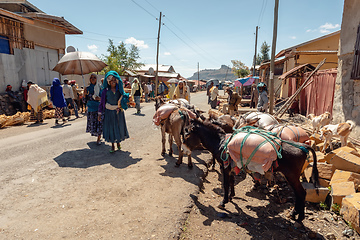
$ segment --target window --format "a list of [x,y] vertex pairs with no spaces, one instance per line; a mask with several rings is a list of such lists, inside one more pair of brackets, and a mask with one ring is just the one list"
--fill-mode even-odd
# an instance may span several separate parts
[[359,24],[357,32],[357,36],[355,45],[354,54],[353,67],[352,65],[351,79],[359,79],[360,81],[360,26]]
[[9,38],[4,36],[0,35],[0,53],[9,54],[10,54],[10,51]]

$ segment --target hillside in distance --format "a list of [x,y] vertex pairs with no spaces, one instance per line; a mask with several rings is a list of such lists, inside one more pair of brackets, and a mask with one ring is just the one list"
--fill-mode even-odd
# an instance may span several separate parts
[[[220,69],[210,69],[200,70],[199,75],[199,79],[202,80],[218,79],[219,80],[235,80],[236,78],[231,69],[231,68],[225,65],[222,65]],[[198,80],[198,74],[196,71],[191,77],[187,78],[189,80]]]

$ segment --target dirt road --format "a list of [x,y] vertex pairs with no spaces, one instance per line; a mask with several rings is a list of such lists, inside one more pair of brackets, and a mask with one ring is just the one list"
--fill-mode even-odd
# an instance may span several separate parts
[[[122,150],[113,154],[109,154],[110,146],[104,143],[100,146],[95,145],[96,139],[85,132],[86,117],[71,121],[60,127],[54,127],[54,120],[47,120],[41,125],[25,125],[0,130],[0,239],[167,239],[178,238],[183,223],[187,217],[193,202],[191,195],[197,195],[205,170],[204,159],[210,159],[206,152],[197,152],[194,156],[194,168],[190,171],[185,163],[179,168],[174,168],[178,150],[173,157],[161,156],[161,138],[159,130],[154,130],[151,119],[154,113],[153,103],[144,103],[142,107],[142,115],[135,115],[135,109],[126,110],[126,118],[131,139],[122,142]],[[203,92],[192,95],[192,101],[208,108],[206,96]]]

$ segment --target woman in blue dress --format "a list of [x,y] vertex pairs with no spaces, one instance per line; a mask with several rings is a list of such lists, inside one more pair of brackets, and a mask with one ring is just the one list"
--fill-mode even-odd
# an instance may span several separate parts
[[127,104],[129,100],[129,94],[124,92],[123,83],[118,73],[114,71],[109,71],[105,76],[103,87],[104,89],[102,93],[101,98],[100,104],[98,110],[98,119],[100,120],[102,115],[104,116],[103,125],[103,138],[108,142],[112,142],[112,147],[110,153],[115,152],[115,143],[116,141],[118,151],[121,149],[120,142],[124,140],[129,137],[129,136],[126,124],[124,110],[128,109],[127,108]]

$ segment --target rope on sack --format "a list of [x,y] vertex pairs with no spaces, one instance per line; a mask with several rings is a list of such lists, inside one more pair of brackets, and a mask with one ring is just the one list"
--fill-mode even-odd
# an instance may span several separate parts
[[[282,148],[281,143],[279,143],[275,140],[280,140],[281,142],[281,139],[276,136],[276,133],[274,133],[261,129],[251,126],[248,126],[235,130],[231,137],[228,138],[225,143],[224,148],[221,154],[221,158],[224,162],[228,161],[229,155],[228,151],[227,153],[228,144],[235,135],[241,132],[244,132],[248,134],[244,137],[244,138],[241,143],[240,150],[240,160],[243,167],[244,169],[248,165],[253,157],[260,148],[265,144],[269,142],[272,145],[276,152],[278,158],[282,158],[281,152]],[[261,136],[266,139],[254,149],[247,161],[245,165],[243,159],[241,152],[242,154],[242,149],[247,139],[251,134],[256,134]],[[278,151],[276,147],[275,143],[276,144],[280,147]]]
[[[280,137],[284,128],[288,128],[294,135],[296,138],[297,142],[301,141],[300,140],[300,134],[299,129],[294,125],[286,124],[282,126],[278,134],[278,137]],[[296,128],[297,132],[297,135],[291,128],[287,127],[290,126],[288,125],[293,126]]]

